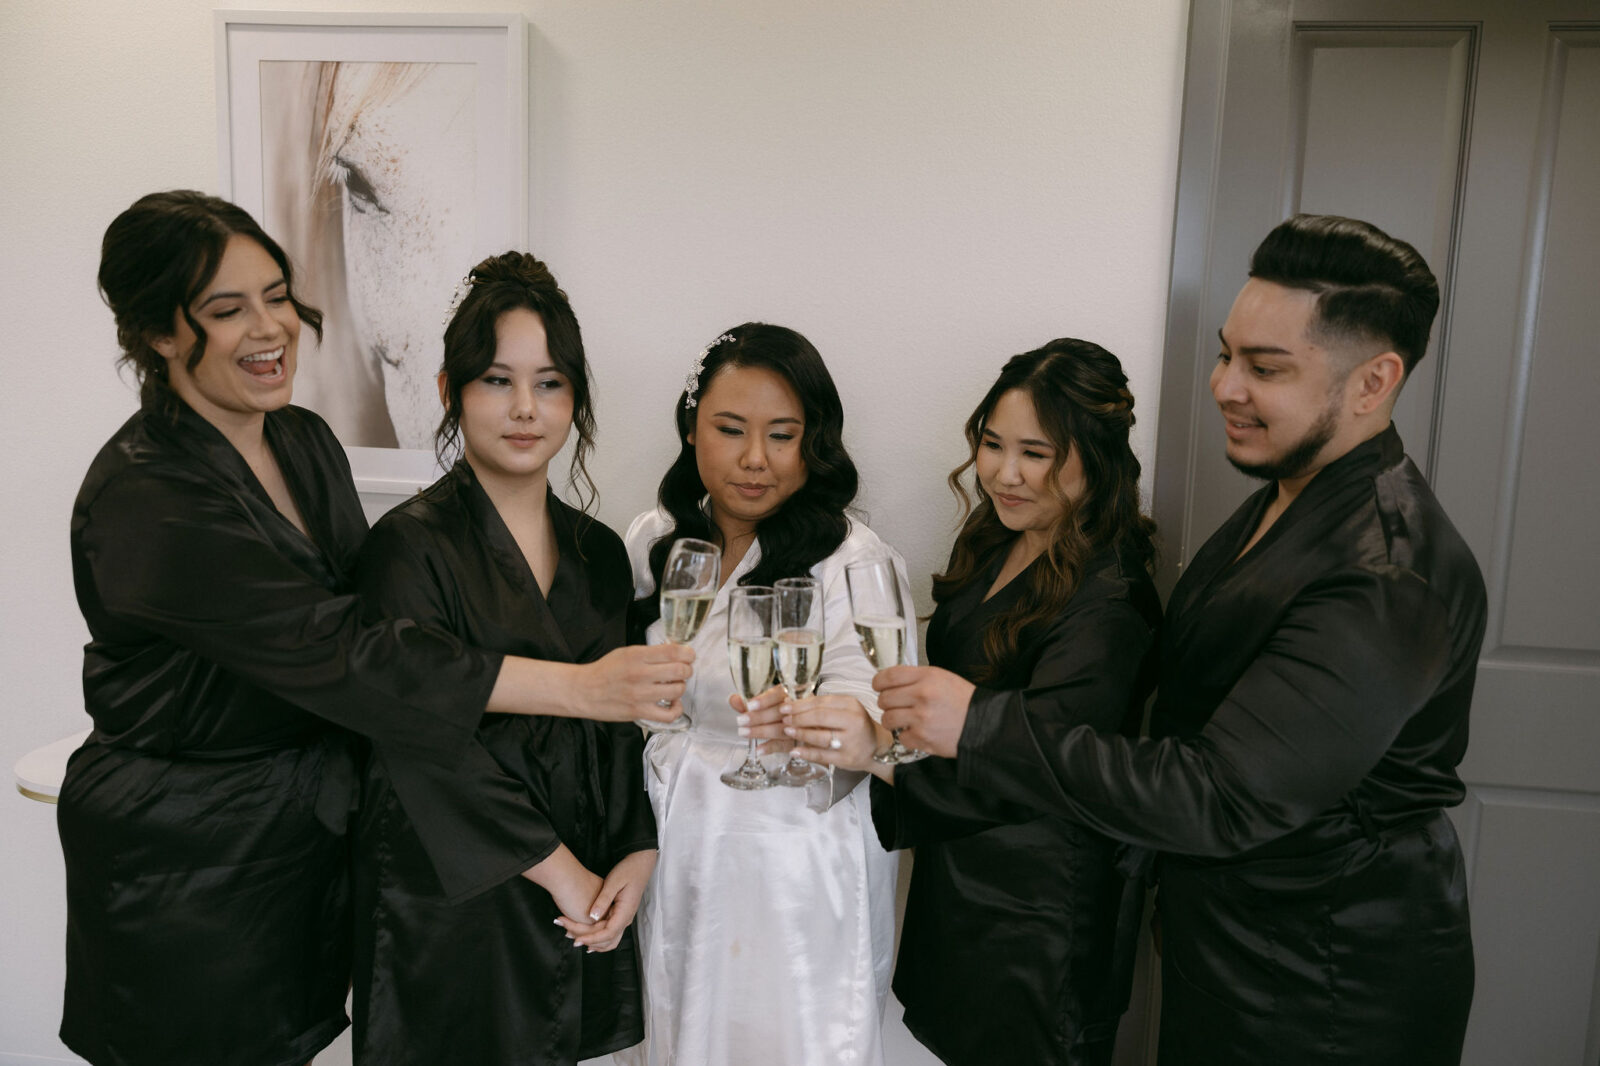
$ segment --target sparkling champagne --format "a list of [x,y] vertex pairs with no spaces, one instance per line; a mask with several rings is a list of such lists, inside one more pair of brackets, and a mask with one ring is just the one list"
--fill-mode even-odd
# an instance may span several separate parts
[[710,612],[714,594],[704,592],[684,591],[665,591],[661,597],[661,615],[667,640],[675,644],[687,644],[693,640]]
[[906,623],[900,618],[863,616],[854,619],[854,626],[859,636],[863,650],[876,669],[881,670],[902,664],[905,657]]
[[807,629],[784,629],[777,634],[776,647],[777,668],[783,683],[792,697],[801,698],[809,694],[817,679],[821,664],[825,642],[816,631]]
[[774,641],[767,639],[749,641],[730,640],[728,644],[729,661],[735,687],[746,700],[752,699],[771,687],[775,668],[774,655]]

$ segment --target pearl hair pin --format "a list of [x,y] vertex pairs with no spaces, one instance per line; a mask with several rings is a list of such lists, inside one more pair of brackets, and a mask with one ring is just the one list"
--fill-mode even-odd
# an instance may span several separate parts
[[685,380],[685,409],[693,409],[698,404],[697,395],[699,387],[699,379],[704,367],[705,360],[711,351],[720,344],[734,339],[731,334],[725,333],[715,339],[699,352]]
[[443,328],[448,328],[449,324],[458,311],[473,283],[472,279],[469,275],[462,278],[457,284],[455,288],[442,323]]

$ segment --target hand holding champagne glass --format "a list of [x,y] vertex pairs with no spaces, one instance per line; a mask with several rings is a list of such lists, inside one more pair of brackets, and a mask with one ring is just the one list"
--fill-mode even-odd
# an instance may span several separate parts
[[[904,663],[908,626],[899,584],[892,561],[887,558],[877,558],[847,565],[846,572],[854,625],[867,657],[879,671]],[[892,743],[884,750],[873,754],[874,761],[891,765],[912,762],[926,757],[926,753],[905,747],[899,740],[900,730],[892,730]]]
[[[706,541],[682,537],[673,543],[664,566],[660,586],[660,613],[667,642],[682,645],[692,642],[709,614],[720,582],[720,553],[716,546]],[[655,732],[682,732],[692,724],[686,712],[669,723],[639,722],[648,730]],[[670,706],[670,701],[657,701],[662,706]]]
[[[771,687],[775,670],[774,628],[776,597],[772,588],[763,586],[740,586],[730,590],[728,612],[728,657],[735,688],[749,710],[749,702]],[[758,760],[759,741],[751,737],[745,760],[738,768],[721,775],[722,783],[742,791],[772,788],[778,783]]]
[[[777,617],[775,639],[777,668],[780,680],[791,700],[804,699],[812,694],[820,672],[825,644],[824,598],[819,582],[812,577],[780,579],[775,585]],[[794,787],[802,786],[826,776],[824,768],[791,755],[778,776],[778,784]]]

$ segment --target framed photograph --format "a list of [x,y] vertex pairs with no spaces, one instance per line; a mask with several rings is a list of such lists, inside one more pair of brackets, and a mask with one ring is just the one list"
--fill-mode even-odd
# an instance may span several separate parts
[[527,91],[525,26],[521,15],[368,15],[292,12],[217,11],[216,21],[221,194],[248,210],[285,249],[296,267],[299,296],[326,314],[321,344],[308,330],[301,335],[294,401],[323,415],[348,450],[359,490],[408,495],[437,476],[431,437],[441,415],[435,380],[442,358],[442,332],[451,297],[468,268],[487,255],[527,246]]

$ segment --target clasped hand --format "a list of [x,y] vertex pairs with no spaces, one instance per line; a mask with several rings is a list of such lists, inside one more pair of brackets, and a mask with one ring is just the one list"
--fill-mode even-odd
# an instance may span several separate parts
[[[634,919],[645,887],[655,866],[657,852],[652,849],[631,853],[616,864],[603,880],[572,859],[570,863],[561,862],[559,870],[550,870],[540,881],[563,913],[555,919],[575,946],[585,947],[591,952],[606,952],[618,947],[624,932]],[[534,872],[546,864],[542,863],[525,875],[532,881]]]

